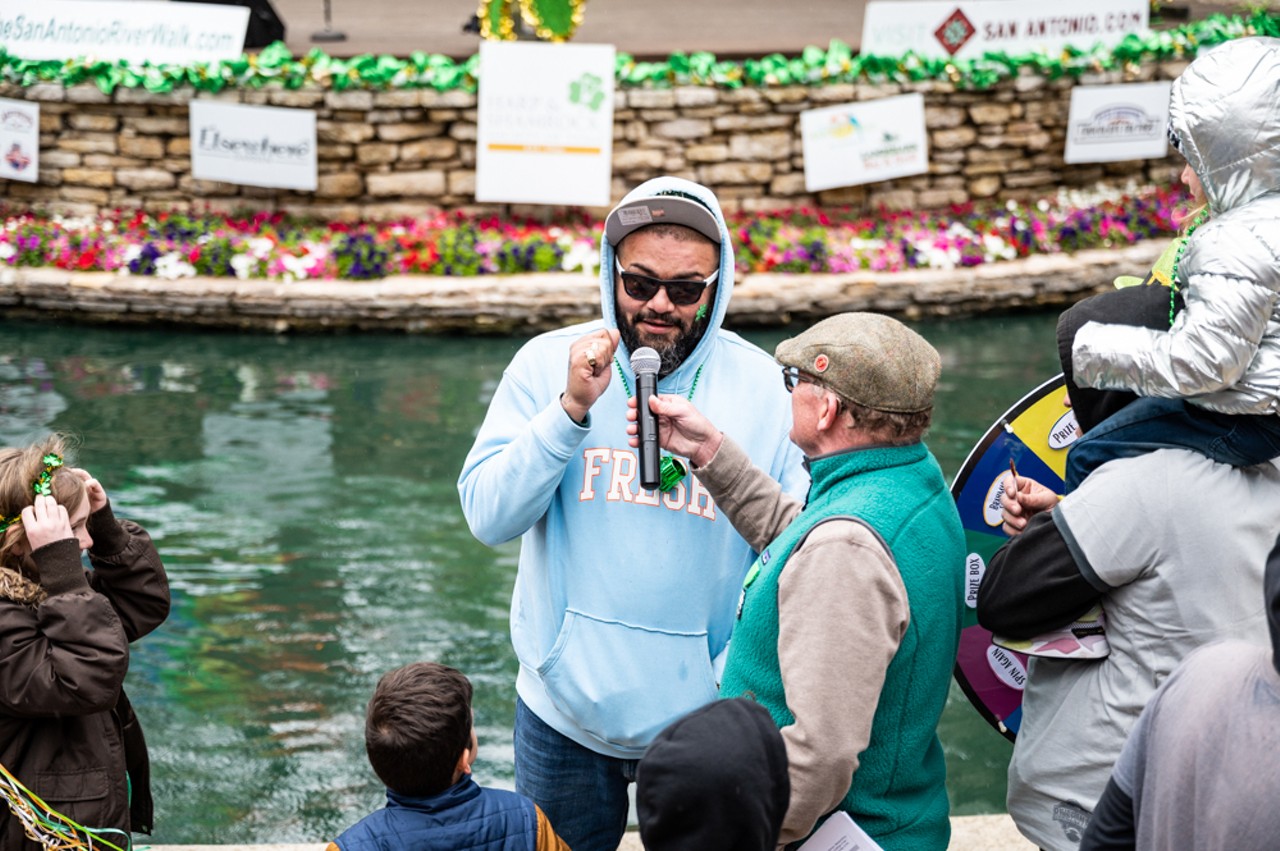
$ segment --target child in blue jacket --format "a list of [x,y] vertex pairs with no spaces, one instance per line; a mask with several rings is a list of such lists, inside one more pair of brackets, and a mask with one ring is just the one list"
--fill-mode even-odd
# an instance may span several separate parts
[[489,849],[493,851],[570,851],[551,827],[544,813],[528,799],[514,792],[481,787],[470,777],[478,747],[472,715],[472,685],[461,672],[435,662],[414,662],[382,676],[367,709],[365,738],[368,757],[375,772],[387,787],[387,805],[353,825],[328,846],[327,851],[385,851]]

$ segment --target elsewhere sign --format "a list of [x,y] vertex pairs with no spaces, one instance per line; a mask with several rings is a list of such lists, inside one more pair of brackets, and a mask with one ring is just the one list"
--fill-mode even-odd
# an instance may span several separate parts
[[38,179],[39,129],[39,104],[0,98],[0,177],[34,184]]
[[1168,152],[1167,130],[1170,89],[1170,82],[1092,86],[1077,86],[1072,89],[1064,160],[1068,163],[1108,162],[1165,157]]
[[615,49],[610,45],[583,45],[485,41],[480,44],[476,189],[476,201],[606,206],[610,203],[611,191]]
[[917,93],[806,111],[800,113],[806,190],[812,192],[838,187],[862,184],[927,172],[928,156],[923,95]]
[[114,0],[3,0],[0,4],[0,47],[16,58],[38,60],[59,60],[88,57],[100,60],[187,64],[232,59],[242,55],[250,9],[246,6]]
[[190,140],[193,178],[252,186],[312,190],[317,187],[316,128],[315,112],[309,110],[243,105],[193,99],[190,105]]
[[1068,2],[1024,2],[1020,0],[971,0],[967,2],[886,2],[882,0],[866,5],[860,50],[863,55],[899,56],[910,51],[922,57],[972,59],[991,51],[1011,53],[1039,50],[1055,53],[1068,45],[1086,50],[1098,43],[1112,47],[1129,34],[1147,32],[1149,19],[1149,0],[1072,0]]

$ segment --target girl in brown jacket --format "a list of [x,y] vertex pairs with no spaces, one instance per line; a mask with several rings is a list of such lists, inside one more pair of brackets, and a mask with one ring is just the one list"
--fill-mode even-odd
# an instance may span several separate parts
[[[136,717],[122,689],[129,658],[129,643],[152,631],[167,618],[170,599],[167,576],[148,534],[134,523],[115,519],[103,487],[87,472],[64,465],[64,441],[54,435],[24,449],[0,449],[0,762],[22,785],[56,811],[79,824],[101,830],[100,837],[120,847],[128,847],[130,831],[151,832],[152,811],[146,745]],[[41,847],[28,836],[22,820],[0,804],[0,849],[32,851]],[[79,557],[87,548],[93,570],[85,571]]]

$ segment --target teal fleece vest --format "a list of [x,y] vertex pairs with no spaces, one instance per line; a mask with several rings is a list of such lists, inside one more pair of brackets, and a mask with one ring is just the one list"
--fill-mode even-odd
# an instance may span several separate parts
[[[963,601],[964,536],[958,514],[938,464],[922,442],[906,446],[863,448],[811,460],[812,485],[804,511],[761,553],[748,575],[721,686],[721,697],[751,695],[767,709],[781,728],[795,722],[787,706],[778,657],[778,587],[790,554],[816,524],[834,517],[855,517],[870,526],[887,544],[906,588],[910,611],[910,625],[890,664],[873,721],[869,746],[863,751],[848,794],[840,806],[887,851],[947,848],[950,830],[943,753],[935,731],[947,694],[958,647]],[[847,617],[858,618],[856,606]]]

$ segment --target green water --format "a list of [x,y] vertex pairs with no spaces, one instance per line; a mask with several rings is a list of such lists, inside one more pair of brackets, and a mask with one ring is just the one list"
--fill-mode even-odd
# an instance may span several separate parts
[[[136,519],[153,533],[173,583],[173,611],[166,625],[134,647],[127,687],[146,728],[153,761],[157,844],[254,843],[326,840],[382,803],[382,790],[363,757],[362,709],[380,673],[411,660],[433,658],[463,669],[475,683],[480,783],[511,787],[515,662],[507,637],[507,614],[518,544],[489,549],[472,539],[459,508],[455,479],[502,369],[523,340],[387,336],[275,337],[182,331],[94,328],[0,322],[0,443],[10,446],[51,428],[81,437],[80,461],[103,482],[120,514]],[[1026,391],[1056,372],[1052,314],[926,322],[915,325],[942,353],[944,369],[930,444],[950,478],[993,419]],[[1002,812],[1009,744],[987,726],[955,688],[942,724],[954,814]],[[747,335],[769,350],[790,331],[750,331]]]

